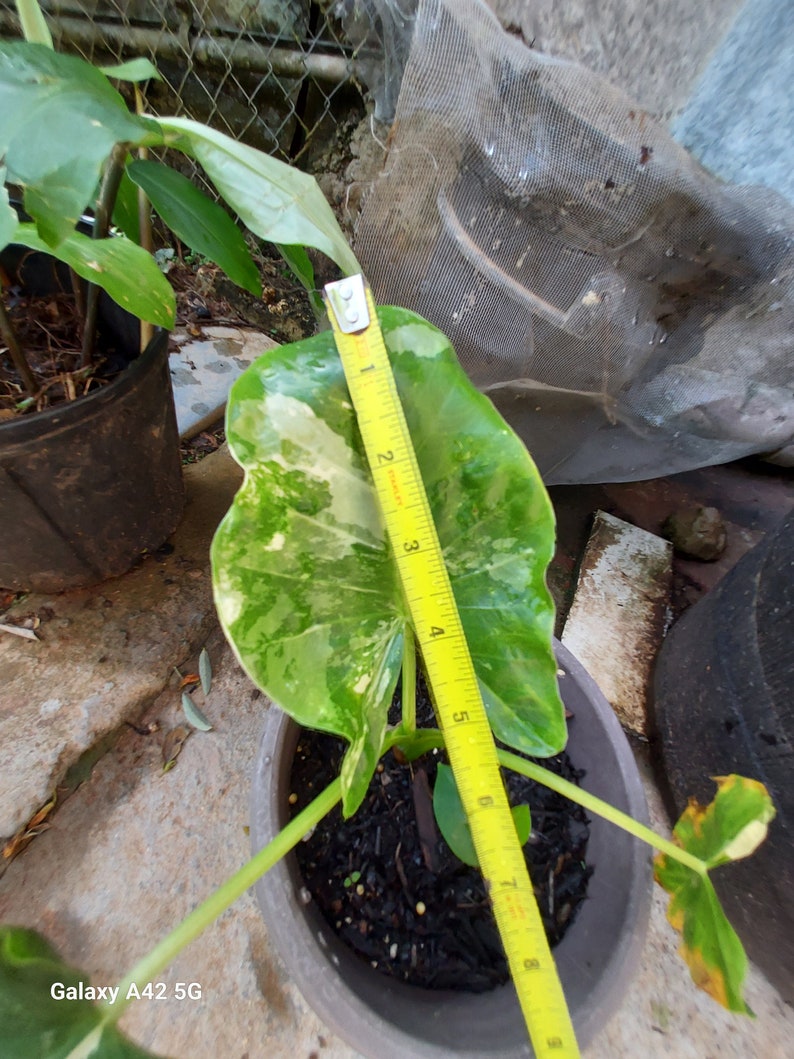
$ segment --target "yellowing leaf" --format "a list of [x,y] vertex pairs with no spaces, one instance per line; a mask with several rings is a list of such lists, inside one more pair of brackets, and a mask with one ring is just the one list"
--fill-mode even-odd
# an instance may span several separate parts
[[190,734],[190,730],[183,726],[177,726],[166,734],[162,745],[163,771],[165,772],[174,767],[177,758],[185,742]]
[[719,788],[711,804],[704,808],[692,799],[673,830],[674,839],[681,847],[703,860],[709,869],[751,854],[765,837],[768,825],[775,815],[775,810],[766,788],[758,781],[735,775],[713,778]]
[[732,775],[714,778],[719,790],[712,802],[705,808],[692,799],[674,828],[673,837],[676,844],[701,861],[703,870],[699,871],[667,855],[657,855],[654,862],[656,880],[671,896],[667,915],[670,923],[682,936],[680,952],[689,967],[693,981],[729,1010],[752,1014],[741,995],[748,962],[743,947],[725,916],[707,870],[752,853],[763,839],[775,811],[766,789],[757,781]]

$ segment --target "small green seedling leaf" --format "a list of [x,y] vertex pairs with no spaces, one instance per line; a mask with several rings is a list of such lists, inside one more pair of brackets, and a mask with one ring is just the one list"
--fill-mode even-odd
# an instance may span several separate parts
[[528,841],[531,831],[531,818],[530,809],[527,804],[520,804],[512,808],[512,812],[514,823],[518,837],[519,844],[523,846]]
[[[473,867],[478,867],[479,863],[474,847],[471,833],[452,770],[448,765],[438,764],[433,800],[435,818],[444,840],[458,859]],[[512,813],[520,845],[524,845],[528,839],[531,829],[530,811],[528,805],[522,804],[513,808]]]
[[763,840],[775,811],[768,793],[763,785],[753,780],[733,775],[714,778],[719,790],[710,805],[702,807],[693,798],[674,828],[673,837],[676,844],[703,862],[702,874],[667,855],[657,854],[654,863],[656,881],[670,894],[668,920],[682,936],[681,954],[689,967],[693,981],[722,1005],[732,1011],[752,1014],[743,997],[743,984],[747,968],[747,958],[741,943],[727,919],[707,872],[712,868],[750,855]]
[[205,696],[209,694],[211,689],[212,675],[212,671],[210,659],[206,648],[203,648],[200,653],[199,660],[199,673],[202,690]]
[[212,725],[193,700],[191,696],[187,691],[183,691],[181,700],[183,711],[189,723],[195,728],[201,731],[208,731],[212,730]]
[[[153,1059],[153,1054],[128,1041],[116,1028],[105,1021],[107,1015],[89,999],[72,999],[82,986],[84,997],[91,987],[88,976],[64,963],[45,939],[35,931],[16,927],[1,927],[0,932],[0,1024],[3,1028],[2,1041],[2,1059],[66,1059],[79,1056],[87,1059]],[[125,999],[117,995],[116,1003]]]

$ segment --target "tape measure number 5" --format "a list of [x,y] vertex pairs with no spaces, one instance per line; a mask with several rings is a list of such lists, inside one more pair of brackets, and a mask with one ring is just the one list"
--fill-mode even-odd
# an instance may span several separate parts
[[481,869],[488,885],[497,924],[534,1051],[538,1059],[577,1059],[579,1053],[571,1021],[512,819],[484,706],[378,319],[371,292],[360,274],[325,286],[325,298],[371,472],[444,736],[449,760],[467,816]]

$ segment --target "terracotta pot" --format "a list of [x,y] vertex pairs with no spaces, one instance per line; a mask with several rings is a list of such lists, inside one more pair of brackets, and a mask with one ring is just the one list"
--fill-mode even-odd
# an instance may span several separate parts
[[[376,1059],[439,1058],[454,1054],[495,1059],[532,1055],[512,984],[481,994],[426,990],[400,983],[371,969],[342,945],[310,902],[305,906],[299,898],[301,884],[294,856],[288,856],[259,881],[256,890],[269,935],[304,998],[329,1028],[363,1055]],[[593,816],[587,857],[595,869],[576,921],[554,952],[580,1044],[586,1045],[617,1008],[633,978],[643,946],[650,908],[651,870],[649,849],[617,828]],[[588,674],[562,645],[554,644],[562,675],[559,686],[566,706],[573,714],[568,749],[575,767],[587,770],[581,786],[642,821],[648,819],[645,797],[631,749],[610,707]],[[255,852],[262,848],[288,819],[289,776],[300,729],[275,706],[268,712],[253,781],[251,835]]]

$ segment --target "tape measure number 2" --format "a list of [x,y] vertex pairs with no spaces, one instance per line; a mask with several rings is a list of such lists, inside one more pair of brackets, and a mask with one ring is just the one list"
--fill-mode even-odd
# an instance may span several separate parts
[[537,1059],[577,1059],[579,1052],[557,971],[550,951],[501,778],[495,748],[465,636],[370,291],[360,274],[325,286],[325,298],[371,472],[444,736],[449,759],[471,829],[474,845],[488,887],[508,963]]

